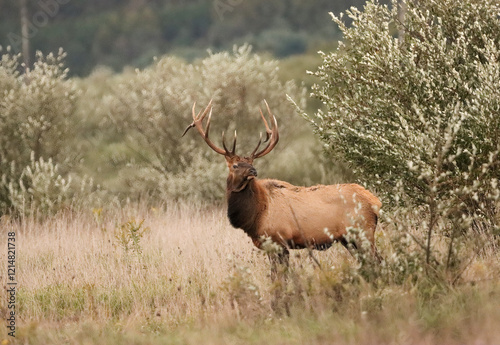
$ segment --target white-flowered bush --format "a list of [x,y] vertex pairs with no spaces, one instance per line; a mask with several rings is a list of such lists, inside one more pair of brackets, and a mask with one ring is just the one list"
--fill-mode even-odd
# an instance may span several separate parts
[[[308,117],[331,156],[350,162],[360,181],[374,189],[383,200],[387,225],[392,223],[399,232],[411,234],[422,252],[426,263],[450,268],[461,267],[461,243],[485,237],[476,234],[498,234],[499,227],[500,129],[500,2],[493,0],[477,1],[424,0],[420,1],[393,1],[392,6],[381,5],[376,1],[368,1],[363,11],[354,8],[346,12],[352,24],[347,26],[341,17],[331,15],[344,34],[336,52],[322,53],[323,63],[314,74],[322,81],[313,89],[313,95],[325,103],[326,109]],[[476,230],[474,234],[465,236],[471,229]],[[414,234],[415,227],[423,231]]]
[[71,202],[71,176],[67,179],[63,178],[60,174],[58,165],[53,162],[50,158],[46,161],[42,158],[35,160],[34,153],[32,153],[30,165],[26,166],[22,171],[19,180],[9,182],[9,198],[14,210],[23,214],[54,214],[64,206],[69,207]]
[[[60,175],[50,175],[48,169],[55,173],[57,164],[65,165],[73,154],[67,139],[72,137],[75,126],[72,116],[75,110],[77,91],[73,81],[67,78],[67,71],[63,64],[65,54],[62,50],[56,55],[51,53],[46,56],[37,51],[36,60],[31,69],[26,69],[20,63],[20,55],[13,55],[8,51],[2,55],[0,63],[0,181],[0,214],[12,207],[18,209],[21,195],[34,200],[39,199],[38,195],[26,196],[32,192],[37,193],[41,189],[52,190],[59,182]],[[61,196],[51,195],[54,199],[49,202],[47,193],[40,205],[48,209],[53,209]],[[46,180],[47,186],[41,186],[37,176],[54,176],[54,181]],[[67,173],[60,165],[59,174]],[[62,183],[59,187],[64,191],[66,183]],[[18,183],[22,177],[23,184]],[[26,70],[20,74],[21,69]],[[29,183],[37,183],[36,186]]]
[[44,55],[38,51],[32,68],[28,68],[20,63],[20,54],[14,55],[7,49],[0,62],[0,143],[0,214],[11,212],[17,214],[46,216],[68,208],[87,204],[98,205],[103,195],[102,189],[94,184],[93,179],[79,173],[77,166],[81,157],[79,138],[81,138],[82,120],[76,114],[80,92],[74,79],[68,78],[68,71],[64,66],[65,53],[61,50],[56,54]]
[[281,131],[288,131],[289,141],[293,136],[293,129],[301,126],[294,117],[294,108],[286,99],[287,94],[292,95],[305,107],[304,89],[292,82],[282,83],[278,77],[278,61],[264,59],[252,53],[249,45],[239,47],[235,47],[233,52],[210,53],[207,58],[190,64],[173,57],[162,57],[151,67],[136,72],[134,76],[125,78],[107,99],[110,114],[117,128],[126,135],[130,147],[139,158],[127,169],[122,171],[123,178],[129,180],[130,189],[144,192],[148,190],[157,195],[207,200],[220,200],[224,194],[225,159],[211,151],[194,128],[181,138],[183,131],[192,121],[192,106],[196,102],[196,114],[203,109],[213,100],[213,113],[210,130],[210,137],[215,144],[222,147],[221,133],[225,131],[227,144],[231,145],[235,129],[239,130],[237,153],[248,156],[258,142],[260,132],[265,131],[259,112],[259,107],[266,113],[264,101],[265,99],[278,119]]

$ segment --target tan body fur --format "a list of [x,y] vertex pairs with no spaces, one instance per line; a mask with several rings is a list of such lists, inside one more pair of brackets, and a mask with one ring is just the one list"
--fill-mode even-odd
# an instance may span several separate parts
[[[366,237],[374,247],[374,234],[381,205],[381,201],[359,184],[321,185],[310,187],[298,187],[282,181],[267,179],[262,180],[252,179],[244,190],[237,192],[227,191],[228,203],[228,215],[233,226],[242,228],[252,239],[255,245],[260,247],[262,238],[270,237],[275,242],[287,248],[301,248],[310,247],[320,249],[327,249],[335,239],[343,242],[346,229],[351,226],[363,229]],[[247,222],[240,221],[238,217],[245,217]],[[239,199],[238,204],[233,201]],[[236,207],[241,209],[232,209]]]

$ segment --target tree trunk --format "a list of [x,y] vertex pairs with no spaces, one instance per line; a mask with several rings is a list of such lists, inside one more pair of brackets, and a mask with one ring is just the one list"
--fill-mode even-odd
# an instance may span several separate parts
[[28,11],[27,0],[20,0],[19,4],[20,4],[21,29],[22,43],[22,55],[26,70],[29,69],[30,63],[30,58],[29,35],[29,28]]
[[[400,23],[404,23],[404,19],[406,11],[406,6],[407,6],[405,1],[400,0],[398,3],[398,19]],[[401,42],[404,41],[404,37],[405,33],[404,29],[401,27],[398,31],[398,37]]]

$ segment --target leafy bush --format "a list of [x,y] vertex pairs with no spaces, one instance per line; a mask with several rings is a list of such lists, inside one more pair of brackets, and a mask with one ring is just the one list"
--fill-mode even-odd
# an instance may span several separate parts
[[[286,94],[294,95],[304,105],[304,90],[292,82],[282,83],[278,77],[278,61],[265,61],[257,55],[251,54],[251,48],[246,45],[235,49],[233,54],[225,52],[210,55],[199,62],[188,64],[178,59],[170,57],[162,58],[152,66],[119,83],[113,95],[108,98],[108,108],[115,125],[126,137],[130,148],[136,153],[137,161],[122,173],[125,178],[130,181],[129,186],[139,192],[149,190],[157,196],[182,197],[216,200],[222,198],[225,166],[221,157],[216,157],[194,130],[181,139],[184,130],[192,121],[191,108],[196,101],[196,114],[213,99],[213,116],[210,137],[220,146],[220,132],[231,133],[238,127],[238,153],[249,154],[258,141],[258,133],[264,129],[258,108],[263,106],[262,100],[266,99],[274,113],[278,116],[281,130],[289,130],[289,135],[299,127],[292,119],[294,109],[286,100]],[[226,139],[232,140],[232,135]]]
[[66,78],[68,70],[64,69],[63,60],[66,55],[62,50],[56,55],[51,53],[45,57],[38,51],[37,59],[32,69],[27,69],[23,75],[18,72],[20,67],[18,63],[20,56],[7,54],[3,55],[0,70],[3,77],[0,89],[3,95],[0,105],[1,156],[2,162],[8,164],[14,160],[25,163],[29,163],[31,151],[35,153],[35,159],[42,157],[50,157],[61,160],[67,154],[65,141],[71,134],[71,116],[75,109],[77,91],[73,81]]
[[39,212],[43,214],[51,214],[58,210],[64,205],[69,206],[70,200],[70,195],[71,177],[67,180],[62,177],[59,173],[59,168],[57,164],[54,164],[50,158],[46,162],[42,157],[36,162],[32,153],[31,164],[24,168],[18,181],[11,181],[9,184],[9,198],[14,209],[20,213],[29,214],[33,212]]
[[[346,12],[353,26],[346,26],[340,17],[332,16],[345,36],[335,52],[321,53],[324,64],[314,73],[323,83],[314,88],[313,94],[327,106],[327,112],[319,111],[309,119],[331,155],[350,162],[359,179],[377,190],[384,199],[384,209],[394,211],[387,220],[397,225],[397,230],[411,233],[409,218],[418,219],[426,236],[413,238],[425,252],[426,264],[443,264],[447,269],[456,268],[455,273],[460,271],[463,263],[458,244],[473,238],[463,236],[471,227],[490,233],[499,229],[498,207],[500,167],[498,155],[500,150],[500,93],[498,88],[500,45],[500,6],[497,1],[442,1],[403,1],[404,17],[400,12],[400,4],[394,0],[391,8],[370,0],[362,12],[354,8]],[[442,240],[446,244],[441,252],[437,251],[437,243]],[[395,37],[395,28],[400,32],[399,37]]]
[[[37,172],[43,174],[56,166],[52,164],[69,163],[75,156],[68,144],[68,139],[72,137],[75,125],[72,121],[72,115],[75,110],[77,91],[73,81],[67,79],[67,70],[63,67],[64,52],[60,51],[57,55],[51,54],[44,56],[38,51],[36,61],[32,69],[28,69],[22,74],[18,72],[21,67],[19,63],[20,55],[12,55],[9,51],[2,56],[0,63],[0,92],[2,96],[0,100],[0,171],[1,175],[0,192],[0,213],[4,212],[10,206],[18,207],[18,196],[33,188],[39,188],[31,185],[23,184],[23,189],[16,191],[12,190],[21,177],[26,183],[31,182],[35,183]],[[17,199],[12,201],[11,196]]]

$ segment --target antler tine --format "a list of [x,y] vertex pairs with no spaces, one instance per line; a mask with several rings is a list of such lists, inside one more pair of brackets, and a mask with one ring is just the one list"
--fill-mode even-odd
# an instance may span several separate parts
[[276,129],[277,132],[277,121],[275,117],[272,113],[266,100],[264,100],[264,102],[266,106],[269,116],[272,122],[273,130]]
[[192,111],[193,120],[196,120],[195,112],[196,102],[196,100],[193,104]]
[[[182,136],[186,134],[189,129],[195,127],[208,145],[216,152],[225,156],[229,156],[232,154],[225,147],[224,141],[223,140],[224,150],[216,146],[209,138],[209,133],[210,123],[212,112],[212,99],[205,109],[196,115],[195,111],[196,101],[193,105],[192,111],[193,121],[185,130]],[[207,114],[207,112],[209,116],[207,120],[206,130],[203,129],[203,121]]]
[[269,139],[272,133],[271,129],[269,127],[264,115],[263,114],[262,110],[259,107],[259,111],[261,115],[261,117],[263,121],[266,128],[266,138],[264,142],[267,142]]
[[[257,145],[253,151],[252,150],[251,157],[254,157],[255,154],[259,148],[262,142],[262,132],[260,132],[260,137]],[[267,142],[267,139],[266,140]]]
[[[201,127],[201,125],[202,123],[207,114],[207,112],[209,116],[207,120],[207,124],[205,132],[206,137],[208,137],[208,130],[210,125],[210,121],[212,113],[212,101],[211,99],[205,110],[201,111],[200,112],[196,117],[195,122],[199,122]],[[193,117],[194,115],[194,110],[193,112]]]
[[[208,116],[207,122],[205,130],[205,134],[204,138],[207,139],[208,139],[208,135],[211,121],[212,112],[212,108],[211,108],[209,113]],[[201,122],[203,119],[204,118],[201,118]]]
[[230,152],[227,148],[225,141],[225,131],[223,131],[222,134],[222,143],[223,147],[226,152]]
[[230,154],[233,155],[235,155],[235,151],[237,139],[237,134],[236,130],[235,130],[233,143],[231,152],[228,150],[225,141],[225,133],[223,130],[222,135],[222,141],[224,149]]
[[[267,136],[266,141],[270,140],[269,141],[266,147],[260,151],[256,153],[257,149],[251,154],[253,159],[262,157],[272,151],[278,142],[279,140],[279,136],[277,120],[271,112],[268,104],[264,99],[269,116],[270,120],[272,123],[272,128],[270,129],[268,124],[261,110],[261,116],[264,122],[266,128],[266,132]],[[259,144],[260,147],[260,141]]]
[[231,152],[233,154],[235,154],[235,151],[237,139],[237,133],[235,129],[234,136],[233,144]]
[[192,128],[195,127],[195,123],[196,119],[195,111],[196,101],[193,103],[192,112],[193,122],[189,125],[186,128],[183,133],[181,137],[184,137],[187,132]]
[[[187,127],[183,133],[181,137],[183,137],[191,128],[196,127],[198,122],[201,124],[201,123],[205,117],[209,109],[211,114],[212,107],[211,109],[212,101],[211,99],[209,103],[207,106],[204,111],[200,111],[197,116],[195,110],[196,104],[196,100],[193,104],[192,111],[193,122],[189,125]],[[208,128],[208,123],[207,126]]]

